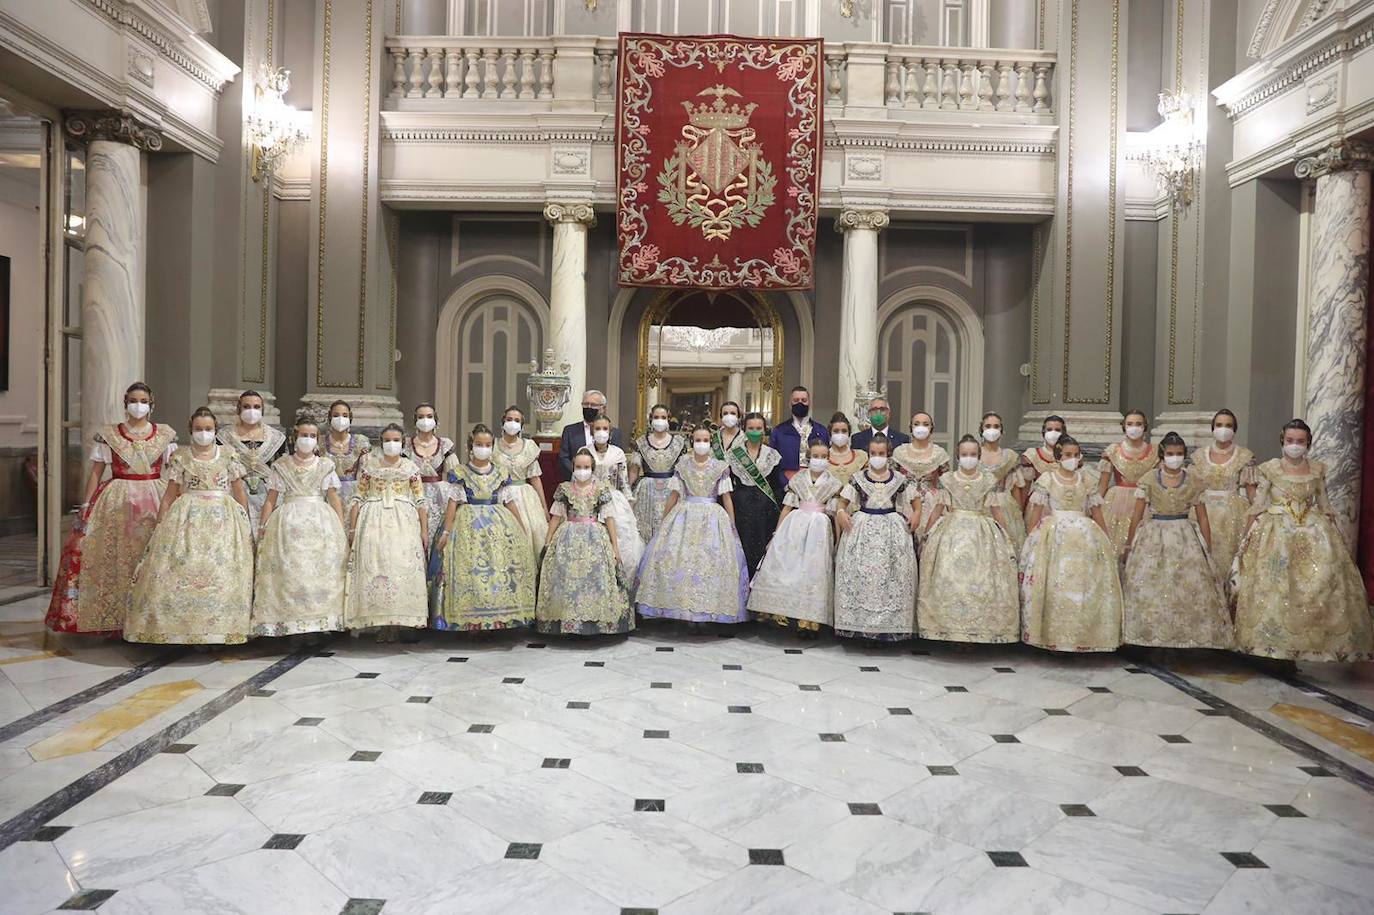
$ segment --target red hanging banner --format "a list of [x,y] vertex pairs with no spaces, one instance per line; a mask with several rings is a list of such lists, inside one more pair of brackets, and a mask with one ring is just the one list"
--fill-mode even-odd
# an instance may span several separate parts
[[821,146],[822,48],[820,39],[778,39],[621,33],[618,59],[617,136],[619,283],[632,286],[693,286],[711,289],[808,289],[813,286]]

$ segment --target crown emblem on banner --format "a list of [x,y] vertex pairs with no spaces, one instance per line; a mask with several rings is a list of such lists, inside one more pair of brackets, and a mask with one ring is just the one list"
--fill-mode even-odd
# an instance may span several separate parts
[[691,125],[703,130],[715,129],[736,130],[747,127],[751,116],[758,106],[756,103],[726,105],[725,99],[727,95],[739,97],[739,93],[732,89],[719,84],[698,92],[697,96],[716,95],[715,102],[703,102],[696,107],[689,101],[681,102],[688,114],[688,120]]

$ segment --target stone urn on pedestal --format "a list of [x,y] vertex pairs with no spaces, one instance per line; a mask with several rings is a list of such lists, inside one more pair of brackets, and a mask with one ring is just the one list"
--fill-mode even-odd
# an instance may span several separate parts
[[563,417],[563,411],[570,399],[571,383],[570,371],[571,366],[568,362],[556,363],[553,347],[544,350],[542,367],[528,376],[526,391],[536,422],[535,439],[540,449],[540,468],[546,496],[551,498],[557,483],[562,481],[557,459],[557,452],[561,431],[558,426]]
[[866,384],[857,384],[855,390],[855,398],[852,405],[852,431],[856,434],[860,431],[869,428],[871,424],[868,419],[868,404],[875,398],[887,398],[885,386],[879,386],[875,379],[870,378]]

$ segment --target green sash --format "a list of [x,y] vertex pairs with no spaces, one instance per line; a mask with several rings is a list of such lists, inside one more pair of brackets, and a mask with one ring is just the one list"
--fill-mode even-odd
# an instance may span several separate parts
[[768,497],[773,505],[777,506],[777,499],[772,487],[765,476],[760,472],[754,461],[749,455],[747,451],[746,443],[742,442],[731,449],[730,454],[737,459],[745,472],[759,490]]

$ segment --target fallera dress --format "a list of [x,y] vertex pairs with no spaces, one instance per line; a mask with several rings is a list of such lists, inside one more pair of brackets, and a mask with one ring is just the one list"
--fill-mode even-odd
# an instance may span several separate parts
[[640,568],[636,596],[639,612],[646,617],[661,617],[697,622],[738,623],[748,618],[745,608],[749,579],[742,546],[728,515],[717,497],[733,490],[727,463],[711,456],[701,464],[691,455],[681,458],[668,485],[680,498],[647,546]]
[[925,454],[918,453],[914,442],[898,446],[892,453],[893,461],[901,472],[911,480],[915,488],[913,503],[920,501],[922,508],[922,518],[928,517],[935,504],[939,477],[949,469],[950,459],[945,449],[937,444],[931,444]]
[[993,468],[977,469],[971,478],[959,470],[941,475],[937,500],[944,507],[940,518],[926,538],[919,560],[918,633],[924,639],[977,643],[1008,643],[1020,640],[1018,574],[1015,549],[990,512],[994,506],[1002,507],[999,483]]
[[1206,507],[1211,536],[1211,562],[1219,582],[1225,583],[1244,531],[1249,507],[1248,487],[1256,484],[1256,468],[1253,451],[1235,445],[1226,461],[1217,462],[1210,447],[1200,447],[1193,452],[1188,472],[1201,480],[1204,486],[1201,502]]
[[663,513],[677,463],[689,450],[686,437],[672,432],[668,441],[662,448],[654,445],[647,433],[636,440],[630,459],[632,464],[641,471],[634,488],[634,508],[638,523],[639,534],[646,544],[652,539],[663,519]]
[[424,498],[418,465],[403,456],[389,466],[381,455],[370,453],[362,458],[352,504],[359,508],[350,551],[345,594],[344,623],[349,630],[385,626],[424,627],[428,620],[425,555],[419,525],[418,509]]
[[182,488],[159,522],[136,572],[123,637],[132,642],[183,644],[239,644],[250,636],[254,572],[254,546],[247,513],[231,494],[231,484],[246,474],[235,452],[220,444],[212,457],[201,461],[188,449],[179,450],[168,463],[166,478]]
[[[1021,455],[1020,471],[1022,484],[1027,490],[1028,494],[1035,482],[1040,476],[1053,470],[1059,465],[1053,454],[1053,449],[1042,445],[1035,448],[1028,448]],[[1022,510],[1022,520],[1023,528],[1030,513],[1031,505],[1027,496],[1027,501]]]
[[855,475],[838,496],[847,503],[852,526],[840,536],[835,563],[834,627],[836,635],[895,641],[908,638],[915,632],[917,560],[908,520],[912,503],[920,498],[917,484],[894,469],[886,481],[874,480],[870,470]]
[[537,628],[542,633],[584,635],[625,633],[633,629],[634,617],[629,597],[617,573],[614,552],[605,524],[612,507],[612,492],[605,482],[594,480],[584,485],[564,481],[557,487],[549,513],[563,519],[549,541],[542,564],[536,613]]
[[287,436],[282,430],[265,424],[261,425],[263,437],[261,441],[241,439],[236,431],[234,422],[220,426],[217,434],[219,443],[229,447],[238,458],[245,471],[243,480],[247,493],[251,534],[256,535],[261,509],[266,500],[267,484],[270,474],[270,464],[285,453]]
[[447,507],[448,489],[444,479],[449,465],[457,463],[457,457],[453,455],[454,442],[447,438],[438,435],[429,445],[436,448],[432,453],[422,445],[423,455],[417,450],[415,438],[412,436],[404,440],[402,454],[418,467],[423,494],[422,498],[428,514],[427,519],[431,545],[435,544],[437,533]]
[[45,622],[52,632],[116,634],[124,623],[135,569],[153,532],[162,495],[167,485],[162,473],[176,449],[176,431],[170,426],[152,423],[141,437],[130,432],[123,424],[106,425],[95,434],[90,460],[108,465],[113,475],[99,486],[65,542]]
[[1111,542],[1117,556],[1123,557],[1131,519],[1135,508],[1135,490],[1138,482],[1159,465],[1157,450],[1147,444],[1142,444],[1143,452],[1135,457],[1128,455],[1119,441],[1106,447],[1098,467],[1098,483],[1104,475],[1110,475],[1110,485],[1104,497],[1103,512]]
[[507,474],[492,463],[482,472],[469,463],[449,467],[447,479],[450,500],[457,503],[453,527],[441,558],[442,566],[432,594],[434,628],[442,630],[490,630],[529,627],[535,622],[537,565],[530,541],[506,503],[515,497]]
[[645,544],[638,531],[638,522],[633,503],[633,494],[628,482],[628,462],[624,451],[617,446],[608,444],[605,451],[594,452],[596,479],[604,482],[610,491],[611,502],[608,516],[614,519],[617,543],[619,548],[621,578],[627,588],[633,591]]
[[1340,533],[1332,518],[1325,485],[1326,466],[1309,459],[1309,473],[1297,477],[1286,474],[1278,458],[1258,465],[1256,497],[1249,513],[1255,518],[1239,548],[1231,572],[1232,598],[1235,608],[1236,644],[1240,652],[1277,659],[1348,662],[1374,659],[1374,637],[1365,586]]
[[[1200,530],[1190,513],[1203,496],[1204,482],[1199,475],[1186,471],[1179,486],[1166,486],[1162,472],[1158,468],[1137,483],[1136,499],[1147,504],[1146,514],[1138,528],[1126,561],[1123,576],[1124,615],[1122,641],[1127,644],[1165,648],[1232,648],[1234,632],[1222,587],[1216,576]],[[1210,527],[1211,509],[1206,510]]]
[[868,459],[868,452],[850,448],[848,455],[843,456],[837,461],[833,452],[828,458],[828,472],[841,482],[841,486],[848,484],[855,474],[861,471],[866,467]]
[[1020,557],[1020,573],[1023,642],[1050,650],[1078,652],[1113,651],[1121,645],[1122,595],[1115,550],[1102,528],[1086,513],[1102,503],[1093,476],[1079,470],[1070,484],[1062,480],[1057,471],[1044,474],[1037,479],[1029,499],[1044,509],[1039,525],[1029,532]]
[[832,523],[833,502],[844,484],[826,470],[814,477],[809,469],[803,469],[791,478],[783,498],[784,507],[792,509],[782,521],[753,580],[747,605],[751,612],[785,620],[796,620],[803,628],[818,629],[820,625],[834,626],[834,539]]
[[766,444],[760,443],[758,458],[751,457],[746,449],[745,438],[742,433],[727,447],[724,459],[730,466],[737,533],[745,553],[746,563],[750,576],[756,571],[763,558],[777,525],[780,509],[780,453]]
[[370,441],[366,435],[350,432],[342,445],[334,445],[328,432],[321,432],[321,454],[330,460],[340,481],[339,496],[346,506],[356,489],[357,473],[357,466],[363,455],[371,450]]
[[1007,449],[999,449],[1000,460],[997,464],[984,464],[993,474],[997,483],[996,494],[996,503],[1003,513],[1006,523],[1005,532],[1014,550],[1018,552],[1024,543],[1026,532],[1021,507],[1012,493],[1024,485],[1024,476],[1021,469],[1021,459],[1016,453]]
[[252,620],[252,636],[284,636],[344,629],[344,595],[348,558],[348,541],[342,521],[327,500],[327,493],[341,489],[334,462],[318,455],[302,462],[290,455],[273,463],[267,489],[277,492],[276,502],[257,549],[257,563]]
[[498,469],[506,473],[510,479],[511,507],[519,514],[524,525],[536,559],[541,555],[545,547],[548,524],[548,514],[540,494],[536,487],[543,484],[527,482],[542,476],[539,461],[540,450],[537,442],[526,438],[521,438],[518,451],[508,453],[499,437],[493,449],[492,460]]

